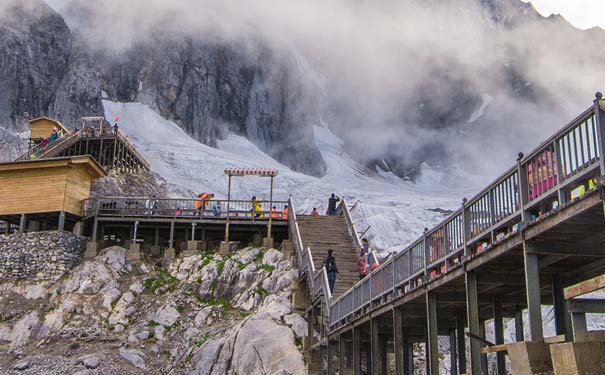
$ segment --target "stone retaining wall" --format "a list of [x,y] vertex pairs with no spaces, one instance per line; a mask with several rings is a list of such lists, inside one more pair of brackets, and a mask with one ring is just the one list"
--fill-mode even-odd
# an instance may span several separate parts
[[22,234],[0,235],[0,281],[15,281],[20,280],[43,281],[54,281],[60,278],[78,263],[86,245],[86,238],[77,236],[67,232],[47,231],[49,232],[35,232]]

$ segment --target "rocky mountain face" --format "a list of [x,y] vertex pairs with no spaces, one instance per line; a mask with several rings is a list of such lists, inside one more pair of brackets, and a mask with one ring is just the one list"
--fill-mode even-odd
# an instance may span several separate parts
[[[367,80],[346,86],[348,65],[355,65],[355,61],[343,60],[328,68],[327,57],[305,59],[299,51],[281,48],[253,36],[225,39],[212,35],[182,35],[155,29],[144,40],[134,42],[117,51],[96,47],[90,40],[90,30],[85,27],[68,27],[63,17],[40,0],[10,1],[1,11],[0,26],[0,126],[8,131],[0,132],[0,160],[11,159],[23,149],[17,134],[26,130],[25,119],[43,115],[55,116],[69,127],[75,127],[82,116],[103,114],[102,99],[145,103],[204,144],[214,146],[230,132],[246,136],[270,156],[297,171],[316,176],[325,175],[326,165],[315,143],[312,126],[325,123],[344,140],[350,154],[373,169],[379,167],[412,178],[417,175],[421,164],[442,165],[476,157],[473,146],[492,134],[499,136],[516,151],[531,145],[513,136],[518,129],[530,129],[527,139],[535,135],[531,129],[556,128],[577,113],[579,96],[588,96],[604,73],[597,68],[604,55],[598,43],[605,35],[602,30],[578,31],[560,17],[543,18],[530,5],[519,0],[455,0],[446,5],[438,1],[417,2],[424,16],[431,18],[447,9],[453,29],[458,18],[463,30],[471,25],[477,29],[458,35],[446,25],[435,25],[435,35],[442,35],[443,42],[411,35],[409,49],[399,69],[382,78],[379,72],[372,72],[384,81]],[[69,7],[70,17],[78,17],[80,26],[95,19],[89,8],[80,3],[80,8]],[[560,58],[562,73],[545,63]],[[417,40],[437,44],[414,49]],[[561,80],[559,76],[574,74],[578,79]],[[374,86],[387,86],[383,93]],[[510,153],[507,148],[492,151]]]
[[307,322],[292,309],[290,284],[298,276],[290,258],[280,251],[248,248],[226,258],[217,255],[193,256],[179,259],[161,268],[148,258],[141,263],[126,262],[124,248],[114,247],[105,250],[94,259],[83,262],[56,282],[12,281],[0,280],[0,372],[28,374],[196,374],[256,373],[279,374],[305,374],[306,370],[301,348],[301,339],[307,332]]
[[[69,30],[62,17],[40,0],[29,0],[8,6],[0,20],[0,88],[3,94],[0,98],[0,126],[9,130],[25,131],[25,119],[49,114],[71,128],[78,126],[81,116],[100,115],[104,113],[101,100],[105,98],[116,101],[141,101],[177,123],[198,141],[213,146],[230,131],[246,136],[268,154],[295,170],[317,176],[325,174],[326,166],[314,142],[310,123],[315,120],[299,105],[305,100],[306,91],[295,69],[262,45],[251,48],[239,44],[196,40],[191,38],[179,39],[158,35],[149,43],[134,46],[118,55],[90,48],[82,36]],[[4,160],[15,154],[14,138],[10,149],[8,140],[1,151]]]

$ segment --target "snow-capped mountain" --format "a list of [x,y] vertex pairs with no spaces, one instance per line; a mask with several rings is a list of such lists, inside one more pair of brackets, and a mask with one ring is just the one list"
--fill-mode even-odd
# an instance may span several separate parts
[[399,176],[417,178],[423,164],[448,170],[454,165],[483,177],[482,182],[497,174],[519,150],[526,149],[584,108],[605,77],[600,65],[605,53],[599,44],[605,34],[602,30],[579,31],[559,17],[542,18],[530,5],[517,0],[394,1],[362,2],[342,1],[284,5],[277,1],[259,2],[255,7],[207,1],[146,2],[47,0],[59,13],[40,0],[5,0],[0,8],[0,126],[4,128],[1,159],[9,159],[19,152],[19,134],[26,130],[25,119],[47,114],[73,128],[81,116],[103,113],[102,100],[143,103],[179,126],[194,139],[214,148],[232,133],[246,138],[270,157],[298,172],[320,177],[327,173],[327,161],[321,157],[313,128],[326,126],[343,141],[343,151],[373,170],[388,170]]

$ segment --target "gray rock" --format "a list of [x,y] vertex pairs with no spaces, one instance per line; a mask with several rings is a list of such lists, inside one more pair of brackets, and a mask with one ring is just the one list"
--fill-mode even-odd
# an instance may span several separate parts
[[87,355],[80,357],[77,361],[77,363],[81,363],[82,364],[88,369],[96,369],[100,364],[100,359],[95,355]]
[[133,349],[128,349],[120,348],[119,352],[121,356],[129,362],[134,366],[142,370],[147,370],[146,364],[144,359],[144,355],[141,351]]
[[21,361],[17,363],[16,363],[14,367],[13,368],[14,370],[21,371],[28,369],[30,366],[30,362],[28,361]]
[[135,336],[138,340],[143,340],[143,341],[148,339],[150,335],[150,332],[148,331],[140,331],[142,332],[138,332]]
[[163,306],[157,310],[153,318],[153,321],[167,328],[173,326],[180,317],[180,314],[176,308],[172,303],[168,303]]

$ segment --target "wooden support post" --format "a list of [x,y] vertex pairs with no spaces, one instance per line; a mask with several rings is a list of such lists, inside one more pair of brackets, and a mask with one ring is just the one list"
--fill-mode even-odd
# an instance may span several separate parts
[[429,375],[439,375],[439,346],[438,333],[437,310],[437,300],[435,292],[427,292],[425,296],[426,297],[427,317],[427,339],[428,347],[427,349],[429,357]]
[[58,227],[57,230],[60,231],[64,231],[65,229],[65,217],[66,219],[65,211],[61,211],[59,215],[58,223]]
[[458,363],[457,354],[457,347],[456,330],[450,330],[449,336],[450,352],[450,375],[457,375],[457,367]]
[[327,373],[328,375],[332,375],[335,373],[333,363],[333,357],[334,355],[333,346],[329,339],[328,339],[326,343],[326,363]]
[[231,189],[231,180],[232,176],[230,174],[228,177],[228,188],[227,203],[227,207],[225,231],[225,237],[224,241],[227,245],[229,242],[229,233],[230,213],[230,209]]
[[339,374],[341,375],[345,375],[346,371],[346,365],[347,361],[346,361],[348,354],[346,348],[346,343],[345,338],[343,334],[339,334],[341,335],[338,335],[338,344]]
[[571,315],[571,321],[573,330],[574,340],[575,340],[580,336],[586,334],[587,330],[587,325],[586,314],[581,312],[572,312]]
[[159,244],[159,227],[156,227],[155,229],[154,242],[154,246],[158,246]]
[[414,375],[414,367],[413,354],[414,356],[413,347],[413,343],[409,337],[408,330],[404,328],[404,332],[402,333],[403,339],[403,375]]
[[[502,313],[502,306],[501,302],[498,298],[494,298],[493,305],[494,317],[494,325],[495,341],[496,345],[504,344],[504,323]],[[505,355],[503,352],[499,352],[496,354],[497,358],[497,375],[506,375],[506,368]]]
[[387,338],[383,336],[380,340],[380,350],[381,354],[380,357],[381,361],[380,366],[381,364],[381,370],[380,374],[385,375],[389,374],[388,373],[388,364],[387,359],[388,361],[387,352]]
[[[475,272],[471,271],[467,271],[465,275],[467,308],[467,316],[469,332],[475,335],[480,335],[479,317],[478,298],[477,276]],[[470,339],[471,369],[471,374],[481,374],[481,352],[480,354],[481,344],[476,340]]]
[[561,278],[559,274],[554,274],[552,278],[552,283],[553,303],[555,323],[556,335],[568,335],[568,331],[567,318],[568,314],[567,311],[564,297],[564,293],[561,281]]
[[458,357],[458,367],[459,373],[463,374],[467,372],[466,355],[466,344],[464,331],[465,329],[465,322],[464,311],[459,310],[457,314],[456,325],[456,329]]
[[404,352],[403,343],[404,339],[403,334],[403,315],[401,310],[397,308],[393,308],[393,333],[394,343],[395,365],[395,374],[400,375],[404,373],[404,360],[403,356]]
[[[485,375],[489,374],[488,370],[488,366],[487,355],[481,355],[481,374]],[[485,325],[485,321],[480,321],[479,330],[479,334],[481,338],[485,339],[486,335]],[[486,345],[482,345],[480,346],[484,346]]]
[[544,339],[543,334],[541,306],[539,270],[538,255],[532,251],[532,247],[531,243],[527,241],[523,241],[523,245],[524,261],[525,265],[524,269],[525,273],[526,289],[530,334],[530,341],[535,342],[543,342]]
[[327,373],[324,370],[324,352],[323,347],[320,343],[317,348],[318,353],[319,365],[319,375],[323,375]]
[[523,314],[521,310],[519,310],[515,312],[515,338],[517,342],[521,342],[524,341],[524,335],[523,318]]
[[174,237],[175,223],[173,220],[170,224],[170,229],[169,244],[169,248],[172,249],[174,248]]
[[371,366],[367,367],[371,369],[371,375],[377,375],[381,373],[382,361],[381,354],[382,356],[381,346],[381,342],[379,332],[379,324],[378,320],[373,318],[370,323],[371,327],[371,344],[370,342],[371,350]]
[[361,333],[359,327],[354,327],[352,331],[353,335],[352,345],[353,349],[352,351],[353,365],[354,375],[362,375],[361,366]]
[[25,232],[26,222],[26,216],[25,214],[21,214],[19,228],[19,233],[23,233]]

